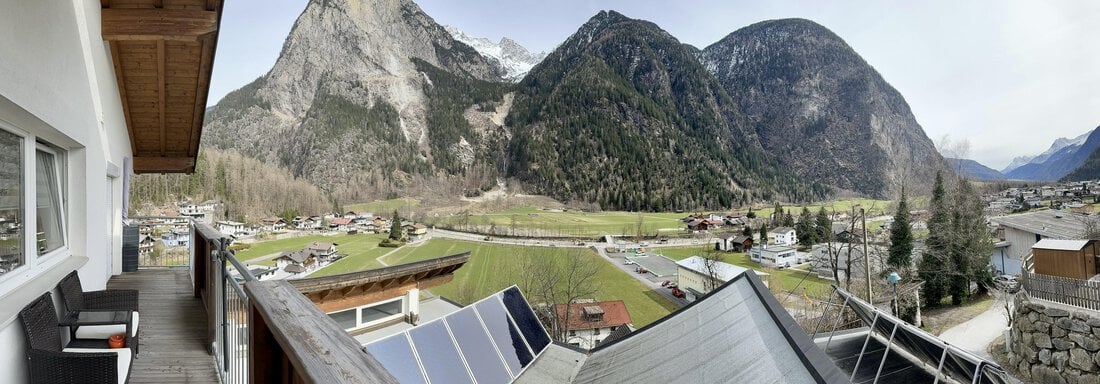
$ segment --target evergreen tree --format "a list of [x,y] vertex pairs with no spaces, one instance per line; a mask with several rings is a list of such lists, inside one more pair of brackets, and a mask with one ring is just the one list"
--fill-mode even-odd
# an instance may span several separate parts
[[795,224],[794,219],[791,213],[790,213],[788,209],[784,214],[782,222],[782,226],[787,227],[793,227]]
[[751,225],[747,224],[746,224],[743,229],[742,234],[745,236],[749,237],[750,239],[753,238],[754,234]]
[[923,282],[921,295],[925,300],[927,306],[937,306],[945,295],[949,276],[949,241],[948,234],[951,230],[951,219],[946,204],[942,173],[937,171],[930,203],[931,216],[928,221],[929,235],[926,241],[926,249],[923,253],[918,272],[919,276]]
[[798,222],[795,227],[797,234],[799,243],[805,246],[811,246],[817,242],[817,231],[815,225],[815,219],[807,207],[803,207],[802,213],[800,214]]
[[888,265],[898,271],[907,276],[912,264],[911,255],[913,247],[912,243],[913,239],[910,221],[910,215],[908,209],[906,195],[903,189],[897,208],[891,228],[891,243],[889,248]]
[[399,241],[403,239],[403,236],[400,215],[399,217],[398,213],[396,209],[393,214],[390,231],[389,232],[389,239],[396,241]]
[[767,225],[766,223],[762,223],[759,230],[760,240],[760,244],[767,245],[768,241],[768,235],[767,237],[768,231]]
[[783,209],[782,205],[777,201],[774,206],[772,215],[771,220],[772,224],[776,226],[780,226],[783,219]]
[[815,228],[818,241],[827,242],[831,240],[832,236],[832,223],[824,207],[821,207],[818,212],[815,219]]
[[748,213],[746,215],[747,218],[751,219],[756,218],[756,214],[750,206]]

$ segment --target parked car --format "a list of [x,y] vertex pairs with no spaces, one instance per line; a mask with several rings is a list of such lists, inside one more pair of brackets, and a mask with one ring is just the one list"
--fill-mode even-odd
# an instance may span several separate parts
[[994,277],[993,282],[995,286],[1010,293],[1014,293],[1019,291],[1020,287],[1019,288],[1018,277],[1014,275],[1002,275]]
[[682,291],[677,288],[673,288],[671,294],[675,297],[679,298],[683,298],[685,295]]

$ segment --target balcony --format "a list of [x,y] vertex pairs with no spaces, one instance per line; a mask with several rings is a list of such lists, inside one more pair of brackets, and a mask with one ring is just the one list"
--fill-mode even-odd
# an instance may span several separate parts
[[[189,241],[153,251],[139,251],[138,270],[113,277],[108,283],[108,288],[127,288],[140,290],[142,317],[141,355],[135,360],[131,373],[130,383],[291,383],[308,382],[327,383],[348,382],[377,383],[392,382],[393,378],[341,327],[321,310],[296,287],[285,281],[257,281],[227,248],[230,240],[208,225],[181,218],[147,217],[135,219],[142,223],[141,241],[149,234],[176,233],[190,233]],[[392,283],[370,280],[370,284],[388,287]]]

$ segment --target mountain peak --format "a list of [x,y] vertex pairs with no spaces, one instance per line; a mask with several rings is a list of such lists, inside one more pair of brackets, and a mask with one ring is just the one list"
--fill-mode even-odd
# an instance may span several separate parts
[[545,57],[546,53],[532,53],[527,49],[517,42],[507,37],[502,37],[497,44],[486,38],[470,36],[456,27],[452,26],[444,26],[454,39],[471,47],[500,69],[505,79],[514,82],[521,80],[529,71]]

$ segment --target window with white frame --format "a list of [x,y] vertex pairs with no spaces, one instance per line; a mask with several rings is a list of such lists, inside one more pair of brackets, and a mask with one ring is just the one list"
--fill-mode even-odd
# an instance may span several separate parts
[[340,311],[328,313],[343,329],[350,330],[367,327],[403,317],[403,298],[397,298],[390,301],[352,308]]
[[4,165],[0,170],[0,281],[17,271],[34,267],[51,255],[63,250],[67,244],[67,228],[65,222],[65,172],[64,151],[40,141],[35,137],[10,126],[0,123],[0,164]]

